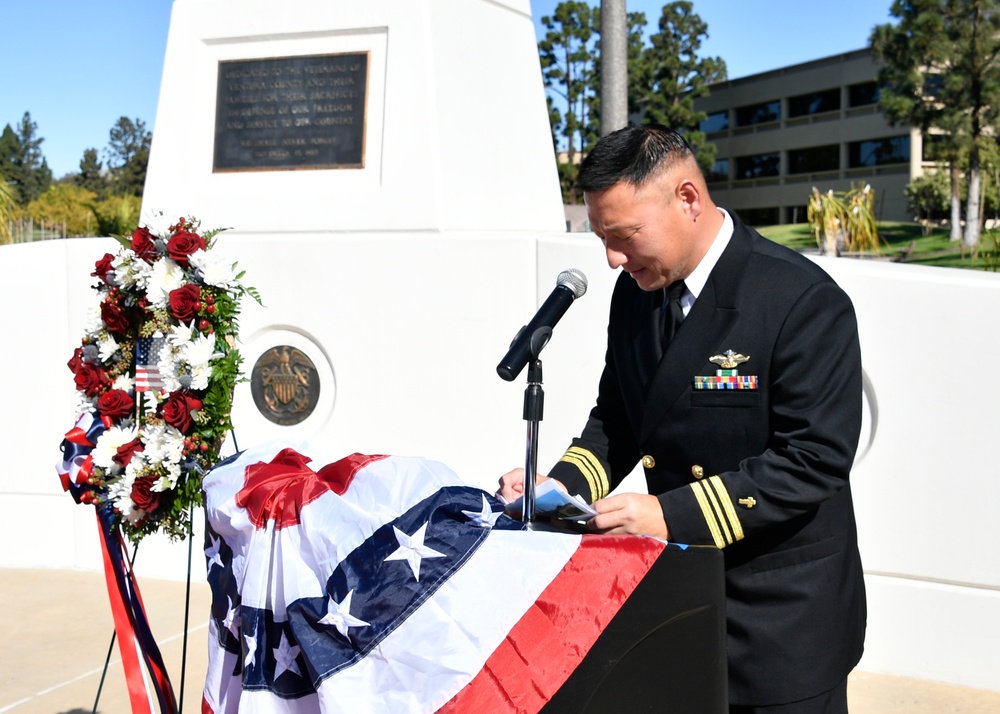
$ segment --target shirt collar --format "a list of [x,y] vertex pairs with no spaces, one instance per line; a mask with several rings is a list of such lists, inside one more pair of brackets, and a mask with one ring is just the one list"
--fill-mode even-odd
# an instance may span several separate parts
[[706,284],[709,276],[731,239],[734,231],[734,223],[729,213],[722,208],[718,208],[725,218],[717,235],[706,253],[694,270],[684,279],[686,290],[681,302],[686,312],[699,296]]

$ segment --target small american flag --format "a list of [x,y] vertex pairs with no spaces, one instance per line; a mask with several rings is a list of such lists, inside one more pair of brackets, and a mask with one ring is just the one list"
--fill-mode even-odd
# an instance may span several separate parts
[[158,391],[164,387],[159,370],[158,363],[161,350],[165,340],[161,337],[141,337],[137,340],[136,361],[136,392]]

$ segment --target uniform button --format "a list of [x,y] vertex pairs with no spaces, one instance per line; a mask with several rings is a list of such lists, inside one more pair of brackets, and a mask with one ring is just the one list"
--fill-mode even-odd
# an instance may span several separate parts
[[696,464],[691,467],[691,472],[693,476],[697,479],[703,478],[704,474],[704,470],[702,466]]
[[643,456],[641,461],[644,468],[649,469],[655,467],[656,463],[655,458],[649,454]]

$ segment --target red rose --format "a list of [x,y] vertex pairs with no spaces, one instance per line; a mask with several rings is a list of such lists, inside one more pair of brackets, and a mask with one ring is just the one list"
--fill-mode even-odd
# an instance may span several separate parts
[[74,351],[72,358],[67,363],[67,367],[75,374],[79,371],[82,365],[84,364],[82,356],[83,351],[82,347],[77,347]]
[[105,391],[110,387],[110,383],[103,369],[93,364],[83,363],[75,373],[75,383],[78,390],[84,392],[88,397],[93,397]]
[[152,487],[156,480],[156,478],[149,476],[144,476],[136,479],[133,484],[131,494],[131,498],[137,507],[148,513],[152,513],[159,507],[160,501],[160,493],[152,491]]
[[97,407],[100,414],[116,421],[130,414],[136,406],[131,396],[123,390],[113,389],[102,394],[99,398],[97,403]]
[[112,457],[113,461],[123,468],[127,466],[135,454],[144,450],[144,446],[140,440],[136,438],[126,444],[119,446],[117,450],[116,455]]
[[106,283],[108,283],[108,274],[114,271],[112,264],[114,260],[114,256],[107,252],[95,265],[95,271],[91,273],[91,275],[99,278]]
[[188,257],[197,250],[206,250],[206,241],[199,235],[185,230],[181,230],[171,237],[167,243],[167,255],[184,268],[189,268]]
[[141,258],[148,263],[152,263],[157,255],[155,244],[151,232],[145,227],[138,227],[133,234],[131,244],[131,249]]
[[169,297],[170,313],[181,322],[187,323],[194,319],[201,306],[201,288],[193,283],[189,283],[170,292]]
[[104,323],[110,332],[121,335],[125,335],[128,331],[129,321],[125,311],[117,303],[105,300],[101,305],[101,315]]
[[167,424],[186,434],[192,426],[191,412],[202,409],[203,402],[185,390],[171,393],[161,407],[161,416]]

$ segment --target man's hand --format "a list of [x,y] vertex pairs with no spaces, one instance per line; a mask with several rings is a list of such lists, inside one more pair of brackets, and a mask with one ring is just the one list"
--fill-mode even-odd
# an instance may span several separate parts
[[634,534],[649,535],[666,541],[669,537],[669,528],[665,522],[662,509],[658,499],[653,495],[630,493],[624,493],[595,501],[592,505],[599,514],[588,523],[592,528],[603,533],[616,534]]
[[[507,502],[512,502],[523,495],[524,477],[524,468],[517,468],[503,475],[499,480],[500,487],[498,494],[504,498]],[[540,474],[536,474],[536,485],[548,480],[547,476]]]

